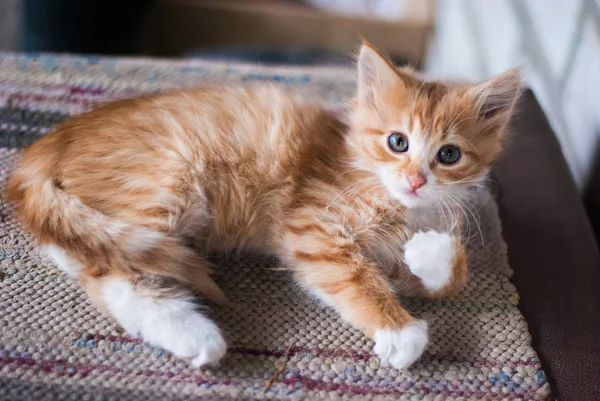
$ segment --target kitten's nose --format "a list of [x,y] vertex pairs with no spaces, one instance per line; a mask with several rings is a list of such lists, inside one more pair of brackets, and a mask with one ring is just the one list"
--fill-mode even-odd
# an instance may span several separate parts
[[427,181],[426,177],[422,174],[414,174],[416,175],[412,175],[408,176],[408,181],[410,186],[413,191],[415,191],[427,183]]

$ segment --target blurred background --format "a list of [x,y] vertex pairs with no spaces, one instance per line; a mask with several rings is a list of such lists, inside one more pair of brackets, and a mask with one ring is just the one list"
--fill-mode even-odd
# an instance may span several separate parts
[[349,64],[362,35],[399,63],[409,63],[436,77],[482,80],[515,65],[525,65],[527,85],[532,88],[554,129],[571,172],[596,227],[600,226],[597,206],[600,201],[600,0],[270,0],[128,0],[0,0],[0,51],[48,52],[173,57],[197,57],[279,64]]

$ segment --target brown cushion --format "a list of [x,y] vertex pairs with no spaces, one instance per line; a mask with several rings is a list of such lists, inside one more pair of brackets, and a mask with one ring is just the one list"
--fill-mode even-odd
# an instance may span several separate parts
[[508,248],[509,262],[514,272],[513,281],[520,295],[520,308],[528,323],[534,344],[557,397],[562,400],[600,400],[599,368],[600,364],[600,256],[585,210],[558,143],[544,114],[531,91],[527,91],[524,95],[518,112],[513,121],[513,134],[505,151],[494,168],[494,177],[498,184],[498,199],[504,234]]

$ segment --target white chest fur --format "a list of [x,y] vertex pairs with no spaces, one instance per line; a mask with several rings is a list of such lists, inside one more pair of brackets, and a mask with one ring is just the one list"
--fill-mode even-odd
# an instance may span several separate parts
[[428,208],[416,208],[406,209],[405,218],[407,224],[413,232],[433,230],[441,232],[448,232],[459,228],[460,222],[458,216],[446,210],[435,209],[430,207]]

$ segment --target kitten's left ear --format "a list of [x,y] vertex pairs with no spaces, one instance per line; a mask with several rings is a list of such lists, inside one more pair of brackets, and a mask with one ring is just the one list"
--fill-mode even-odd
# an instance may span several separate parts
[[487,81],[476,85],[471,89],[471,93],[478,108],[478,119],[483,122],[501,126],[508,122],[514,107],[522,91],[521,68],[514,68],[492,78]]
[[375,49],[369,42],[363,41],[358,58],[357,67],[358,65],[358,100],[362,105],[373,104],[379,94],[392,86],[402,82],[398,69],[394,66],[392,62]]

